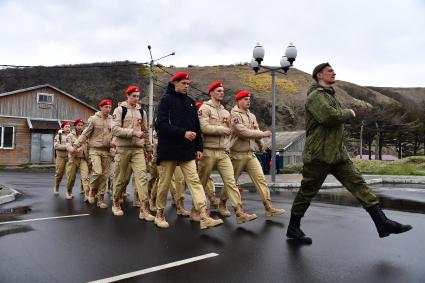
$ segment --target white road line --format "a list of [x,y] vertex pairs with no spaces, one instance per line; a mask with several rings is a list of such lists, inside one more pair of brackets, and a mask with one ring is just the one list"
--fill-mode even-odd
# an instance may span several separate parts
[[182,260],[169,263],[162,265],[157,266],[144,269],[137,271],[124,274],[116,276],[89,282],[87,283],[105,283],[114,282],[125,279],[138,276],[145,274],[154,272],[169,268],[170,268],[182,265],[189,263],[206,259],[212,257],[218,256],[220,254],[214,253],[209,253],[207,254],[198,256]]
[[0,225],[5,224],[17,223],[26,222],[36,221],[45,220],[55,219],[70,218],[77,217],[88,216],[91,214],[80,214],[76,215],[70,215],[62,216],[52,217],[38,218],[34,219],[18,220],[14,221],[0,222]]

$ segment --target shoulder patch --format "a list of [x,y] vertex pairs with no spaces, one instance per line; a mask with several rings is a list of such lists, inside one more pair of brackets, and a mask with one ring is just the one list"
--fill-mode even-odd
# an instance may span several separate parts
[[116,114],[113,114],[112,117],[113,120],[117,119],[116,118]]
[[203,111],[204,110],[200,109],[198,111],[198,116],[202,116]]
[[240,121],[238,117],[234,117],[233,119],[233,123],[236,124],[240,123]]

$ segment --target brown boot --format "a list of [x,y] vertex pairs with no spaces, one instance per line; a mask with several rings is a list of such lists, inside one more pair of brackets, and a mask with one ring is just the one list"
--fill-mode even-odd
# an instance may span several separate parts
[[149,201],[149,205],[150,211],[156,211],[156,204],[155,206],[156,200],[154,198],[150,198]]
[[73,197],[72,192],[68,191],[67,191],[66,195],[66,199],[69,200],[71,200]]
[[106,209],[108,206],[104,201],[104,196],[102,193],[101,196],[100,194],[97,202],[97,206],[102,209]]
[[228,210],[226,206],[226,201],[228,200],[220,200],[219,206],[218,208],[218,212],[219,212],[221,216],[228,217],[232,216],[231,215],[230,211]]
[[177,206],[176,204],[177,210],[177,215],[180,215],[186,217],[190,216],[190,212],[185,209],[184,204],[184,199],[183,197],[181,198],[177,201]]
[[178,200],[175,192],[174,192],[170,190],[170,191],[172,198],[172,205],[177,206]]
[[164,211],[163,209],[158,209],[156,215],[155,220],[154,218],[154,223],[155,223],[157,227],[162,228],[168,228],[169,226],[169,225],[165,218]]
[[114,198],[113,201],[112,209],[112,213],[116,216],[123,216],[124,214],[120,206],[120,199],[118,198]]
[[96,201],[96,199],[97,189],[91,188],[89,194],[88,201],[90,204],[94,204]]
[[205,229],[223,224],[223,220],[221,219],[214,219],[210,216],[207,208],[205,207],[200,210],[200,227],[201,229]]
[[219,202],[216,197],[212,192],[207,192],[207,196],[210,202],[210,208],[211,210],[215,210],[219,209]]
[[139,196],[137,192],[136,192],[134,196],[133,207],[139,207],[140,209],[141,205],[141,204]]
[[143,201],[145,202],[142,202],[139,215],[139,219],[143,220],[144,218],[146,221],[150,221],[150,222],[155,220],[155,217],[150,213],[149,206],[149,202],[147,201]]
[[89,200],[90,193],[89,190],[86,190],[84,196],[84,202],[88,202]]
[[193,205],[190,215],[190,219],[195,222],[200,222],[200,212],[194,208],[194,207]]
[[269,217],[277,215],[281,215],[287,212],[283,209],[275,208],[273,207],[270,198],[269,200],[265,200],[267,201],[263,203],[266,211],[266,217]]
[[236,218],[237,224],[240,224],[251,221],[257,218],[257,215],[255,214],[248,214],[245,212],[244,211],[242,206],[240,203],[235,209],[236,214]]

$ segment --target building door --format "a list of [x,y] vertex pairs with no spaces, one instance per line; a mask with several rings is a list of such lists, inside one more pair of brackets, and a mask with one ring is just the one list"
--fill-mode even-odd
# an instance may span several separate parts
[[41,133],[33,132],[31,138],[31,163],[53,163],[53,156],[54,150],[53,146],[54,134],[52,133]]

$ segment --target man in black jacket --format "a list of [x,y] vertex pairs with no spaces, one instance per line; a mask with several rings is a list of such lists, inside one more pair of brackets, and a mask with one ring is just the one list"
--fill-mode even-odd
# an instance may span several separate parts
[[157,211],[155,220],[155,224],[161,228],[168,228],[169,225],[165,219],[164,210],[172,176],[177,165],[181,168],[193,199],[193,203],[198,211],[199,209],[201,214],[200,221],[201,229],[217,226],[224,222],[220,219],[216,220],[210,217],[206,205],[205,193],[201,184],[197,173],[195,159],[201,159],[203,149],[200,126],[194,100],[187,95],[190,83],[189,76],[185,71],[174,75],[168,86],[166,93],[161,99],[158,106],[156,123],[155,125],[158,135],[157,162],[158,167],[159,179],[156,203]]

